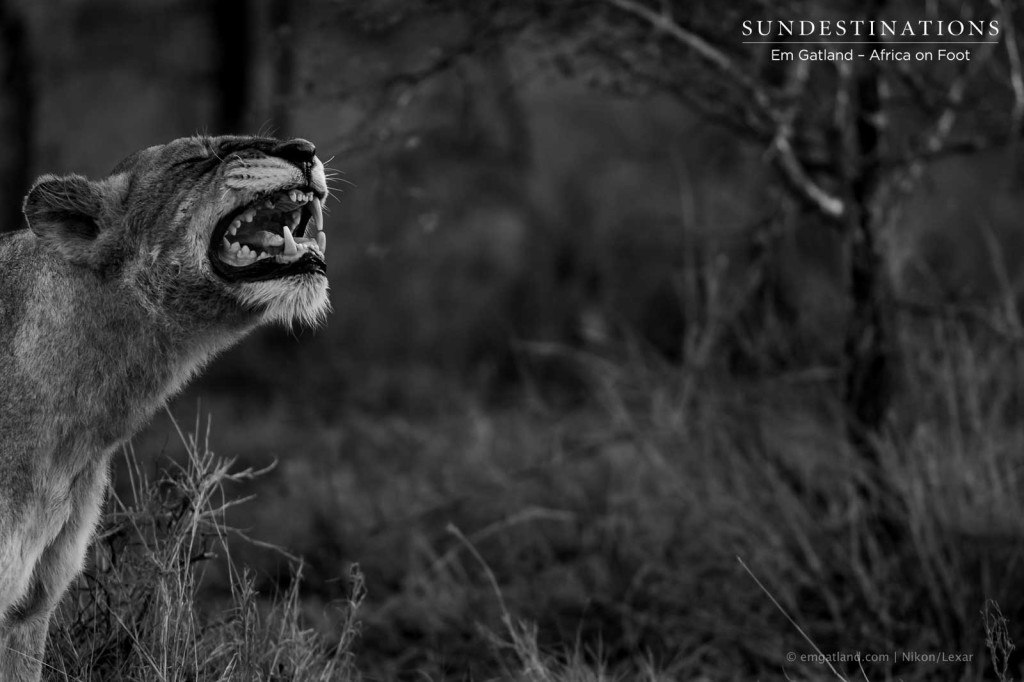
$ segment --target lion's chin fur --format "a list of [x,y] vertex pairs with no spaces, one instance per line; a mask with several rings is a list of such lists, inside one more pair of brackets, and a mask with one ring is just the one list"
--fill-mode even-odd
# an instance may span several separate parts
[[262,320],[266,322],[277,322],[290,327],[297,323],[310,328],[315,328],[323,325],[331,309],[328,293],[329,288],[327,279],[321,275],[305,274],[280,279],[245,283],[238,285],[237,295],[242,304],[252,309],[263,310]]

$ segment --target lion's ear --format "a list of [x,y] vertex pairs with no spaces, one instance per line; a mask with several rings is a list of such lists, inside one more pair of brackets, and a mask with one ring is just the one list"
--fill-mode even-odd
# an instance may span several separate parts
[[67,260],[75,264],[100,269],[107,264],[109,257],[106,240],[101,238],[103,232],[100,221],[104,200],[104,187],[79,175],[56,176],[44,174],[32,187],[25,199],[23,209],[29,226],[33,232],[51,248],[55,249]]

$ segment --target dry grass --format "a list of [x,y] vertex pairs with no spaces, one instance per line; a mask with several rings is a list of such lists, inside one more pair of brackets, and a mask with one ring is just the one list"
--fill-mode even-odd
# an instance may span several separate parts
[[[131,494],[125,500],[115,496],[94,546],[92,564],[73,589],[51,629],[47,660],[51,679],[71,680],[162,681],[209,680],[357,680],[349,648],[359,631],[355,614],[362,598],[361,575],[353,571],[350,598],[339,606],[343,627],[330,643],[301,624],[298,574],[291,590],[266,598],[255,590],[252,576],[238,569],[231,559],[228,538],[236,532],[225,524],[225,511],[241,501],[225,496],[225,487],[266,473],[249,469],[233,470],[233,461],[216,458],[197,426],[194,435],[180,434],[185,454],[182,465],[173,465],[156,480],[150,480],[130,447],[125,452]],[[209,562],[218,558],[228,571],[227,590],[215,609],[199,608],[198,596]]]
[[[282,465],[262,476],[213,457],[208,438],[184,437],[186,462],[151,482],[129,453],[130,496],[115,501],[97,545],[95,563],[66,604],[51,637],[48,663],[65,679],[160,680],[510,679],[545,682],[788,679],[947,680],[1020,679],[1020,663],[1013,650],[1024,612],[1024,589],[1015,578],[1024,546],[1024,434],[1016,422],[1024,376],[1017,347],[972,336],[963,326],[943,322],[904,330],[908,352],[901,403],[878,445],[885,454],[882,472],[873,472],[846,446],[828,375],[804,374],[728,380],[712,363],[671,367],[636,356],[620,363],[585,357],[590,400],[570,408],[552,408],[536,393],[499,406],[465,398],[458,409],[400,415],[344,410],[297,425],[308,436],[306,450],[269,439],[239,410],[218,449],[244,453],[255,467],[280,454]],[[301,582],[292,562],[230,533],[228,521],[304,557]],[[888,660],[812,662],[815,647],[825,654],[880,654]],[[256,495],[256,502],[226,498],[227,484]],[[258,419],[287,418],[272,405]],[[962,655],[967,661],[929,660],[937,654]],[[885,488],[866,498],[863,490],[881,481]],[[756,574],[768,597],[735,558]]]

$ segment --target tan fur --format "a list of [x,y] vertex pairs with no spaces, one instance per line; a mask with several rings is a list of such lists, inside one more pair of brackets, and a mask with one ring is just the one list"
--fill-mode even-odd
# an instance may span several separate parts
[[227,282],[212,272],[207,251],[216,221],[265,192],[289,184],[307,184],[320,197],[327,195],[322,164],[316,160],[304,167],[276,155],[286,143],[266,138],[185,138],[144,150],[121,163],[110,177],[94,182],[78,176],[43,176],[25,198],[26,229],[0,236],[0,681],[19,682],[39,680],[48,621],[69,583],[81,569],[90,538],[101,512],[110,455],[215,355],[263,322],[316,324],[329,311],[326,276],[310,273],[256,282]]

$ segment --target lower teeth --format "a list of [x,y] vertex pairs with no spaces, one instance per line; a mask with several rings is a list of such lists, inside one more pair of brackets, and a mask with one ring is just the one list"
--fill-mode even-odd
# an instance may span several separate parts
[[[232,244],[232,248],[228,248],[222,249],[222,257],[240,263],[247,264],[254,261],[270,258],[284,257],[288,260],[295,260],[306,251],[313,248],[314,244],[304,241],[296,243],[296,250],[294,254],[289,254],[282,251],[275,254],[265,251],[256,252],[251,250],[243,252],[238,249],[236,244]],[[317,244],[321,253],[323,250],[322,245]]]

